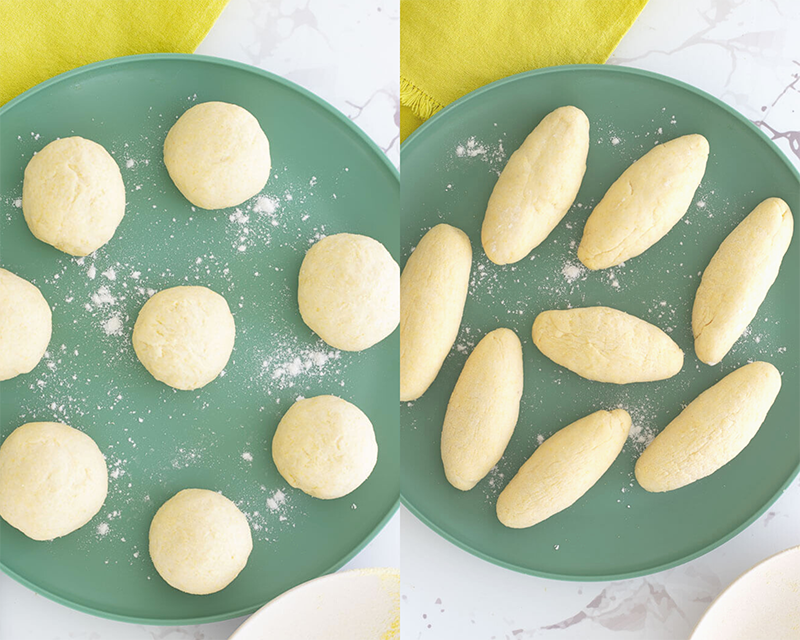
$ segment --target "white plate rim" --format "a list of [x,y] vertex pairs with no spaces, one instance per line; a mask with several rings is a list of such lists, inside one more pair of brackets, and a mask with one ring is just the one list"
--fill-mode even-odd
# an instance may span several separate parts
[[247,632],[256,627],[260,619],[266,611],[278,606],[298,592],[322,582],[330,582],[334,583],[346,578],[358,576],[372,576],[377,575],[396,576],[399,580],[400,574],[399,569],[392,567],[364,567],[327,574],[298,585],[286,591],[264,605],[244,621],[232,634],[228,640],[244,640]]
[[713,601],[705,611],[695,626],[688,640],[702,640],[702,636],[697,635],[705,621],[709,619],[713,612],[720,602],[724,600],[734,587],[760,569],[765,565],[783,556],[800,553],[800,544],[778,552],[762,560],[742,573],[725,588]]

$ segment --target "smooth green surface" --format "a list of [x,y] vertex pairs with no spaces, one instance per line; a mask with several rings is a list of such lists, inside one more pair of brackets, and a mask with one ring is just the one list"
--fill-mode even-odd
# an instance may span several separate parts
[[[99,515],[79,531],[50,543],[33,542],[5,523],[0,523],[0,559],[4,571],[52,599],[108,617],[156,623],[184,623],[222,619],[248,613],[289,588],[341,566],[377,532],[395,510],[398,498],[398,332],[366,352],[345,354],[321,364],[333,352],[302,323],[296,304],[297,273],[303,256],[319,233],[357,232],[379,239],[397,258],[398,180],[396,171],[364,134],[325,102],[284,80],[248,66],[197,56],[157,55],[117,59],[79,69],[36,87],[0,110],[0,245],[2,266],[38,284],[53,309],[51,353],[32,373],[0,384],[2,437],[27,420],[61,420],[90,434],[107,456],[112,474],[108,499]],[[24,166],[33,154],[54,138],[82,135],[106,146],[120,165],[128,197],[127,213],[112,241],[82,264],[32,237],[14,200],[21,196]],[[273,172],[263,193],[281,199],[275,214],[248,210],[249,201],[231,221],[232,211],[194,211],[172,184],[163,165],[161,147],[170,124],[193,103],[218,99],[242,105],[257,117],[271,142]],[[147,551],[147,531],[157,507],[187,486],[219,490],[250,515],[255,546],[246,568],[228,588],[210,596],[193,596],[171,589],[155,572]],[[195,392],[177,392],[154,380],[137,361],[130,342],[133,323],[148,294],[136,287],[158,290],[181,284],[204,284],[226,297],[237,324],[236,346],[224,376]],[[276,473],[269,446],[279,419],[298,395],[336,394],[359,406],[373,422],[379,446],[378,465],[364,485],[343,499],[321,502],[293,489]],[[121,335],[107,335],[102,323],[120,313]],[[266,502],[280,488],[287,496],[285,505]],[[105,521],[110,531],[100,536],[96,527]],[[113,267],[115,281],[101,274]]]
[[[718,367],[709,367],[696,360],[691,333],[691,309],[700,273],[729,231],[764,198],[777,195],[787,201],[796,215],[800,212],[800,180],[787,159],[740,114],[696,89],[661,76],[621,67],[579,66],[541,70],[505,79],[466,96],[421,127],[402,147],[402,260],[429,227],[444,221],[463,229],[471,238],[474,253],[472,281],[459,339],[435,382],[421,399],[401,407],[402,499],[416,515],[441,534],[472,553],[506,567],[543,576],[583,580],[611,579],[645,574],[686,561],[717,546],[749,524],[777,498],[797,472],[800,459],[798,372],[799,253],[795,237],[776,281],[750,329]],[[548,437],[560,428],[596,410],[622,406],[631,412],[635,427],[659,432],[688,402],[732,370],[756,358],[772,362],[783,373],[783,388],[760,431],[741,455],[717,473],[686,488],[664,494],[647,494],[633,479],[634,462],[644,444],[630,440],[608,473],[571,508],[526,531],[506,529],[495,517],[496,496],[536,448],[538,436]],[[487,260],[480,244],[480,228],[488,198],[507,157],[548,112],[564,104],[583,108],[592,124],[588,168],[576,203],[549,238],[520,263],[500,267]],[[690,133],[701,133],[709,140],[711,152],[705,177],[684,220],[653,248],[619,268],[592,273],[584,271],[572,284],[568,282],[585,221],[591,209],[621,172],[655,143]],[[439,453],[441,427],[449,396],[472,344],[497,326],[515,329],[523,343],[525,378],[519,423],[497,471],[466,494],[451,487],[445,479]],[[549,361],[533,346],[530,333],[535,314],[546,309],[603,304],[629,312],[667,330],[686,353],[682,373],[667,381],[620,386],[587,381]]]

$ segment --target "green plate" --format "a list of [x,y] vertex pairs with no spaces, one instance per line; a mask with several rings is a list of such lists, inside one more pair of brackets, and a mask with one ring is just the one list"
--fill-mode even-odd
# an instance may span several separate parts
[[[304,253],[321,234],[353,232],[374,236],[398,256],[399,181],[396,170],[360,130],[325,102],[286,80],[248,66],[200,56],[148,55],[105,61],[64,74],[27,92],[0,109],[0,243],[2,266],[38,284],[53,310],[53,336],[47,356],[32,373],[0,384],[2,438],[27,420],[60,420],[91,434],[107,457],[111,473],[109,495],[101,512],[83,529],[50,543],[33,542],[5,523],[0,523],[0,562],[4,571],[38,592],[75,608],[116,619],[163,624],[206,622],[247,614],[291,587],[342,566],[372,538],[396,509],[399,491],[398,362],[398,334],[361,353],[338,352],[322,343],[301,321],[296,302],[297,275]],[[128,197],[127,213],[112,241],[91,257],[79,261],[34,239],[26,227],[19,204],[24,168],[31,155],[55,138],[76,134],[104,144],[120,165]],[[225,211],[195,211],[171,183],[162,161],[162,142],[172,122],[194,103],[212,100],[228,101],[245,107],[257,117],[272,143],[273,171],[262,198]],[[219,490],[249,515],[255,546],[246,568],[228,588],[210,596],[191,596],[170,588],[155,572],[147,550],[148,526],[158,506],[187,486]],[[332,393],[353,402],[372,419],[379,446],[378,464],[366,483],[340,500],[320,501],[288,487],[273,465],[269,444],[280,417],[297,397]],[[236,346],[224,376],[195,392],[177,392],[153,379],[137,361],[130,342],[136,315],[151,291],[183,284],[205,285],[225,296],[237,322]]]
[[[694,355],[690,324],[692,305],[700,274],[727,233],[764,198],[778,195],[800,214],[800,184],[797,171],[763,134],[727,105],[689,86],[652,73],[612,66],[575,66],[546,69],[507,78],[467,95],[420,128],[402,147],[402,246],[404,259],[426,230],[441,221],[453,224],[470,235],[474,254],[472,279],[460,335],[438,378],[422,398],[401,408],[402,499],[409,509],[440,534],[473,554],[510,569],[558,579],[607,580],[646,574],[678,564],[709,551],[751,524],[785,490],[800,466],[798,371],[799,256],[796,238],[784,260],[781,273],[748,332],[718,367],[702,365]],[[480,245],[480,229],[488,197],[506,160],[545,114],[564,104],[583,108],[591,123],[591,144],[586,175],[574,206],[549,238],[521,263],[500,267],[487,260]],[[649,437],[663,428],[693,398],[734,369],[754,359],[771,361],[783,373],[783,388],[764,425],[744,452],[719,472],[684,489],[664,494],[647,494],[633,479],[634,462]],[[588,212],[623,170],[656,143],[694,132],[707,136],[711,152],[705,177],[685,218],[656,246],[618,268],[589,274],[577,261],[576,250]],[[472,345],[497,326],[514,329],[524,344],[525,386],[517,428],[498,467],[469,493],[459,492],[446,482],[440,458],[440,433],[448,398]],[[570,306],[607,305],[634,314],[668,331],[687,355],[682,373],[667,381],[620,386],[590,382],[546,359],[531,342],[532,322],[539,311]],[[528,530],[503,528],[495,516],[496,497],[543,438],[590,412],[618,406],[627,407],[634,420],[633,434],[620,456],[599,482],[571,508]]]

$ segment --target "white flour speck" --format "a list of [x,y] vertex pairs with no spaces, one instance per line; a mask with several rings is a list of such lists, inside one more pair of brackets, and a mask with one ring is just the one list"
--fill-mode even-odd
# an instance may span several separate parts
[[273,214],[277,211],[279,204],[279,199],[265,195],[262,195],[257,198],[255,203],[252,208],[253,212],[260,213]]
[[116,303],[116,299],[110,292],[107,286],[102,286],[90,297],[93,303],[98,306],[106,304],[110,305],[114,305]]
[[464,143],[457,145],[455,152],[457,157],[474,157],[486,154],[486,148],[481,144],[479,144],[474,136],[472,136]]
[[286,502],[286,497],[284,493],[280,490],[276,490],[271,496],[267,498],[266,503],[268,508],[272,511],[276,511],[280,509],[282,505]]
[[562,268],[561,272],[564,277],[570,284],[585,275],[587,269],[580,264],[567,262]]
[[245,224],[250,221],[250,217],[242,212],[241,209],[237,209],[229,216],[229,220],[238,224]]
[[119,314],[115,314],[105,320],[102,324],[103,329],[106,335],[121,335],[122,333],[123,324],[121,316]]

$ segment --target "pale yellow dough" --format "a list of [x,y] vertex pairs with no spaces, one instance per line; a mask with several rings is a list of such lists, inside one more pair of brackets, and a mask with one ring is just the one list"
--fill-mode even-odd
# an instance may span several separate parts
[[471,244],[467,236],[460,229],[440,223],[425,234],[407,261],[401,276],[400,358],[400,401],[412,401],[423,395],[437,375],[458,334],[468,291],[472,256]]
[[500,494],[497,504],[497,516],[501,523],[510,528],[528,528],[571,506],[593,486],[606,472],[620,453],[627,438],[631,424],[631,418],[627,412],[621,409],[610,411],[597,411],[563,428],[542,443]]
[[50,307],[38,288],[31,283],[0,267],[0,381],[10,379],[33,370],[43,357],[51,338],[52,328],[52,319]]
[[606,307],[588,307],[565,310],[553,310],[540,313],[533,324],[532,335],[535,344],[543,354],[558,364],[590,380],[620,384],[660,380],[675,376],[683,367],[683,352],[667,334],[650,323],[618,310]]
[[400,311],[400,267],[381,243],[367,236],[345,233],[325,237],[313,245],[304,258],[299,274],[298,295],[299,310],[305,323],[327,343],[335,348],[350,351],[362,351],[381,341],[393,332],[399,323]]
[[185,112],[170,129],[164,144],[164,161],[170,176],[181,193],[193,204],[204,209],[220,209],[239,205],[260,192],[266,184],[271,170],[271,162],[269,142],[258,121],[250,112],[237,105],[220,102],[209,102],[196,105]]
[[523,364],[521,342],[512,330],[501,328],[488,333],[478,344],[468,358],[455,386],[447,407],[442,431],[441,454],[447,479],[455,487],[464,491],[472,489],[500,460],[513,433],[517,422],[523,387]]
[[101,509],[107,494],[108,478],[105,460],[97,445],[91,437],[64,424],[48,422],[35,422],[22,425],[11,433],[0,447],[0,517],[33,540],[51,540],[68,534],[85,525]]
[[586,162],[589,146],[589,122],[582,110],[572,106],[563,106],[548,114],[528,136],[521,146],[513,153],[498,179],[489,200],[482,228],[482,244],[488,258],[498,264],[514,263],[522,259],[544,240],[567,213],[578,193],[586,168]]
[[274,435],[272,445],[272,456],[278,471],[290,485],[314,497],[322,499],[335,499],[349,494],[367,480],[377,462],[378,448],[372,424],[366,415],[354,405],[336,396],[325,395],[296,401],[282,418]]
[[639,458],[635,466],[635,478],[646,491],[661,492],[677,489],[712,474],[737,456],[753,438],[763,422],[781,387],[781,375],[774,366],[765,362],[754,362],[732,372],[697,397],[652,441]]
[[712,258],[703,274],[693,307],[692,322],[696,354],[700,360],[711,366],[720,362],[754,318],[760,306],[778,275],[782,260],[790,244],[793,232],[793,217],[787,204],[779,198],[770,198],[760,204],[728,235]]
[[51,142],[32,158],[25,169],[22,202],[24,217],[34,237],[62,251],[75,256],[85,256],[105,245],[113,236],[125,213],[125,188],[117,163],[100,144],[80,137],[69,137]]
[[686,212],[704,174],[709,151],[708,143],[703,136],[693,133],[656,146],[633,164],[613,183],[587,220],[577,254],[580,261],[588,268],[594,270],[612,267],[641,254],[665,236]]
[[147,301],[140,311],[134,327],[132,339],[136,355],[148,371],[158,380],[172,387],[183,390],[193,390],[204,386],[216,378],[227,364],[234,346],[235,334],[235,323],[227,303],[223,297],[207,288],[199,286],[180,286],[158,292]]
[[149,552],[156,569],[163,579],[174,588],[190,594],[203,595],[218,592],[230,584],[245,567],[253,546],[250,528],[245,516],[231,500],[216,492],[202,489],[185,489],[176,494],[161,506],[153,518],[149,532]]

